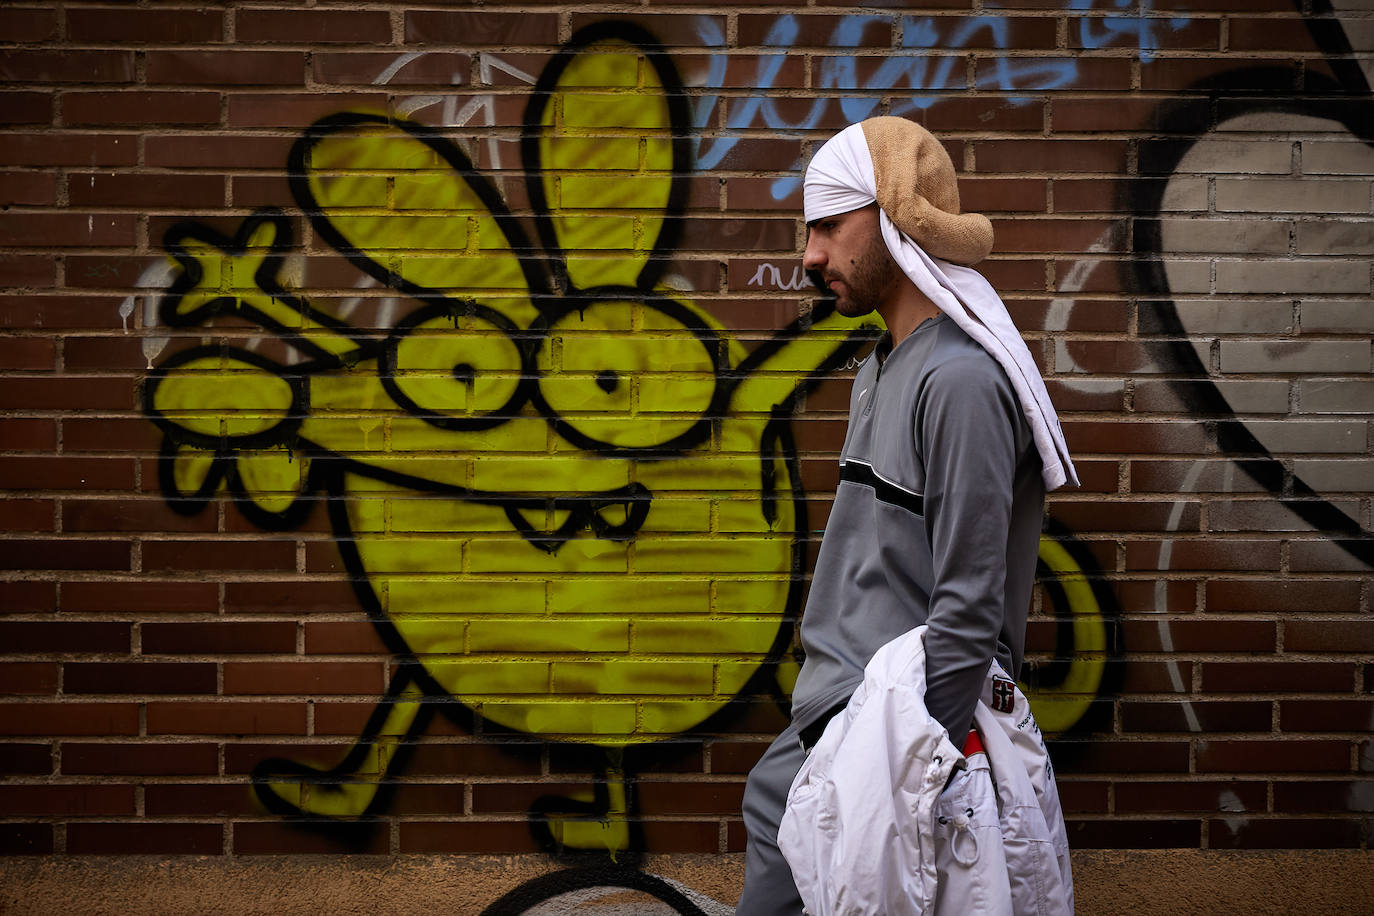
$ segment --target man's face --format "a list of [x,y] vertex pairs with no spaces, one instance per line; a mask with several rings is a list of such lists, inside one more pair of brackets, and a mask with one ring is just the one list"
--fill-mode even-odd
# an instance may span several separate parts
[[820,289],[832,292],[836,297],[836,311],[847,317],[860,317],[880,308],[893,294],[897,286],[898,269],[882,238],[879,226],[879,210],[876,204],[845,213],[816,220],[809,224],[803,266],[812,282]]

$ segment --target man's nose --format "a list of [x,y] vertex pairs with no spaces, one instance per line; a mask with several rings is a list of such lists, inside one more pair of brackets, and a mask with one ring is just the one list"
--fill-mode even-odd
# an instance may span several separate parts
[[807,242],[803,256],[803,268],[808,271],[821,269],[826,262],[823,246],[818,243],[814,235],[808,235]]

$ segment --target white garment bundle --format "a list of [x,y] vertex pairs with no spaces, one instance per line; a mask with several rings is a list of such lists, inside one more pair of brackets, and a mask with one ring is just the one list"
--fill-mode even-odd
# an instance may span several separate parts
[[999,916],[1072,916],[1073,893],[1068,846],[1052,768],[1026,698],[994,659],[974,719],[987,751],[970,757],[968,768],[948,777],[966,761],[924,706],[926,626],[920,626],[881,647],[865,669],[865,676],[843,713],[832,718],[793,781],[777,838],[809,916],[890,916],[995,914]]

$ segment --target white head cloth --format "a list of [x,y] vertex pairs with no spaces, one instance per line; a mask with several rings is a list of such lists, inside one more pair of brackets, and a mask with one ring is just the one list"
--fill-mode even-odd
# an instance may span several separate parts
[[[1002,366],[1020,402],[1042,461],[1042,475],[1047,490],[1054,490],[1066,483],[1079,484],[1053,405],[1035,363],[998,294],[978,271],[931,257],[880,210],[880,224],[884,242],[898,265],[919,289]],[[804,187],[804,216],[807,223],[877,203],[876,184],[871,154],[861,124],[854,124],[838,133],[815,153],[806,173]]]

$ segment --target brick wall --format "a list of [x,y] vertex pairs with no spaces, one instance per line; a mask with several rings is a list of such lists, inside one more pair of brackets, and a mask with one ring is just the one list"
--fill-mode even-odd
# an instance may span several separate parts
[[1371,60],[1374,20],[1342,4],[1193,0],[894,4],[706,6],[485,3],[478,9],[359,3],[102,4],[70,1],[0,8],[0,196],[0,608],[0,843],[8,853],[549,852],[557,855],[739,852],[742,777],[779,727],[796,662],[792,631],[834,484],[849,378],[872,329],[828,315],[799,272],[801,164],[838,127],[876,113],[915,118],[940,135],[960,170],[965,208],[990,215],[999,241],[983,271],[1004,295],[1058,403],[1084,486],[1051,498],[1023,679],[1053,740],[1072,838],[1078,847],[1366,847],[1368,843],[1374,671],[1371,422]]

